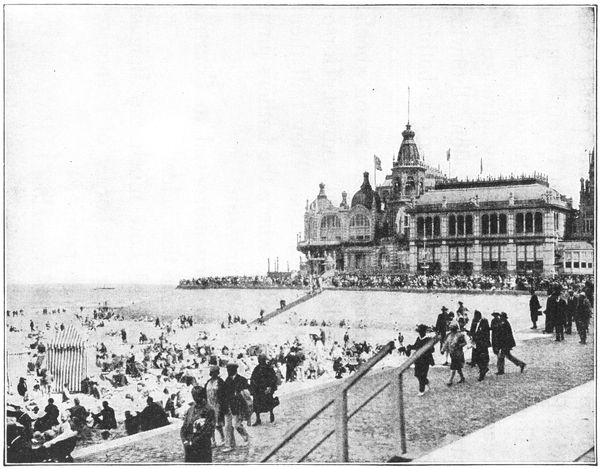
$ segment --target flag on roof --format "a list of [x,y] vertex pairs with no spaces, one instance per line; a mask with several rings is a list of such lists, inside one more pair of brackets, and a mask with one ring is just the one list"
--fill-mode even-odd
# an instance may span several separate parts
[[374,155],[374,159],[375,169],[381,171],[382,171],[381,161],[379,157],[376,155]]

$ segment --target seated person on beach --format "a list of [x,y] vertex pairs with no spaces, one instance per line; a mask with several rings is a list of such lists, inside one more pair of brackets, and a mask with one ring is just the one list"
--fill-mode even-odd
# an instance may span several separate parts
[[114,410],[109,405],[107,401],[102,401],[102,410],[97,414],[93,414],[94,424],[93,423],[94,428],[97,425],[99,429],[108,430],[117,428],[117,424]]
[[145,431],[164,426],[169,424],[168,416],[162,407],[157,403],[155,403],[152,397],[147,397],[147,404],[148,404],[140,414],[140,425],[141,431]]
[[140,426],[139,415],[134,415],[129,411],[125,411],[125,418],[124,423],[127,434],[130,435],[138,433],[140,430]]

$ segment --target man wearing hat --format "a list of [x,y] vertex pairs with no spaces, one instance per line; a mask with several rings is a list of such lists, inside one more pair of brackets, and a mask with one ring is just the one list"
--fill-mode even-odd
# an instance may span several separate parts
[[441,309],[442,312],[438,315],[436,323],[435,328],[436,333],[440,336],[440,353],[442,353],[442,348],[446,337],[448,325],[448,313],[447,315],[448,309],[443,305]]
[[587,331],[592,311],[591,304],[584,291],[581,291],[578,298],[577,305],[575,312],[575,320],[578,333],[580,337],[580,344],[586,344],[587,336]]
[[[215,365],[211,365],[209,371],[210,378],[206,383],[205,387],[207,394],[207,404],[215,413],[215,432],[220,434],[221,442],[225,442],[225,437],[223,432],[224,422],[224,415],[223,411],[225,395],[224,395],[225,381],[219,376],[220,372],[219,366]],[[216,445],[215,435],[213,435],[214,444]]]
[[571,336],[572,332],[572,325],[574,318],[577,306],[577,299],[574,295],[574,291],[571,287],[568,291],[568,295],[566,301],[566,314],[565,333]]
[[479,370],[479,376],[478,381],[482,381],[489,370],[489,353],[488,349],[491,345],[490,340],[490,327],[486,318],[483,318],[481,312],[475,309],[471,331],[471,338],[474,345],[472,359],[472,363],[478,366]]
[[227,452],[232,450],[236,447],[234,428],[241,436],[246,444],[249,440],[249,436],[243,424],[244,414],[247,410],[245,401],[241,394],[243,390],[248,389],[247,379],[237,374],[238,368],[238,364],[234,362],[229,362],[226,367],[228,376],[225,380],[223,410],[225,418],[225,447],[222,452]]
[[491,336],[491,342],[493,353],[498,356],[500,349],[500,330],[501,326],[500,313],[495,311],[492,314],[492,319],[490,324]]
[[506,312],[502,312],[500,315],[500,320],[499,341],[498,345],[499,351],[497,365],[498,372],[495,374],[500,375],[504,374],[504,370],[505,358],[507,358],[517,366],[520,368],[521,374],[526,366],[526,364],[511,354],[511,350],[516,346],[511,326],[508,320]]
[[[414,373],[419,383],[419,396],[423,396],[428,389],[429,391],[429,386],[428,373],[429,367],[434,365],[433,352],[433,348],[431,348],[414,362]],[[414,344],[410,345],[406,348],[406,353],[409,357],[412,350],[417,351],[430,342],[430,339],[426,338],[427,326],[423,324],[419,324],[416,330],[419,334],[419,335]]]
[[545,333],[551,333],[554,331],[555,321],[557,315],[558,307],[559,296],[561,291],[561,286],[557,282],[552,285],[551,293],[547,300],[546,307],[544,314],[546,315],[545,324]]

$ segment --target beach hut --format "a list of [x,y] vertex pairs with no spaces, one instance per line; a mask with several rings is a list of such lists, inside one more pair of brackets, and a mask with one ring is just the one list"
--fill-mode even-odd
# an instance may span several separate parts
[[69,324],[64,330],[57,330],[52,338],[48,341],[46,362],[48,371],[53,377],[52,392],[61,392],[64,385],[68,383],[68,389],[72,392],[81,392],[81,381],[91,372],[90,367],[90,361],[93,357],[94,352],[89,345],[82,330],[73,324]]

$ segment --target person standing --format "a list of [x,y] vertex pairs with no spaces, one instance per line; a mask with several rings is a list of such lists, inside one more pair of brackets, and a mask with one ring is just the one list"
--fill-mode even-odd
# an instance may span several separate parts
[[572,332],[572,326],[576,312],[578,300],[578,298],[574,296],[574,292],[572,288],[568,292],[568,296],[566,300],[566,314],[565,333],[571,336]]
[[447,315],[448,308],[442,305],[441,312],[438,316],[436,322],[435,329],[436,333],[440,336],[440,353],[443,354],[442,350],[445,340],[448,328],[448,313]]
[[500,321],[498,343],[499,352],[497,366],[498,372],[495,374],[500,375],[504,374],[505,366],[505,358],[507,358],[517,366],[520,367],[521,374],[526,366],[526,364],[512,355],[511,351],[516,345],[510,323],[508,321],[507,313],[503,312],[500,315]]
[[535,289],[532,287],[530,291],[531,297],[529,302],[530,316],[532,323],[531,329],[537,329],[537,322],[539,314],[539,310],[541,309],[541,304],[540,306],[539,300],[535,292]]
[[[419,383],[419,396],[423,396],[429,389],[429,384],[428,375],[429,367],[434,365],[433,351],[433,347],[414,361],[414,374]],[[423,324],[419,324],[416,330],[419,335],[414,344],[410,345],[406,348],[406,353],[409,357],[412,350],[417,351],[429,343],[430,339],[426,338],[427,326]]]
[[566,321],[567,311],[567,305],[566,300],[564,294],[557,297],[555,313],[554,321],[554,325],[556,336],[555,341],[564,341],[564,329]]
[[180,432],[180,436],[184,447],[185,457],[185,462],[212,462],[212,450],[211,441],[214,431],[215,415],[214,410],[207,406],[207,394],[205,389],[200,386],[195,386],[192,390],[192,397],[194,401],[186,413]]
[[587,330],[589,326],[589,322],[591,317],[591,304],[585,292],[580,291],[575,313],[575,320],[578,333],[580,337],[580,344],[586,344],[587,336]]
[[459,326],[456,321],[452,321],[449,327],[450,331],[443,345],[443,351],[447,351],[449,353],[451,362],[450,364],[451,374],[450,379],[447,385],[452,386],[455,374],[457,371],[461,379],[457,382],[462,384],[465,380],[462,370],[465,361],[463,349],[467,342],[463,333],[459,330]]
[[491,346],[490,339],[490,327],[487,319],[482,317],[481,311],[475,310],[472,325],[475,325],[470,329],[473,331],[471,337],[474,345],[473,350],[473,362],[479,367],[479,374],[478,381],[483,381],[487,372],[489,371],[489,347]]
[[[225,442],[225,436],[223,432],[224,422],[224,418],[223,407],[225,398],[224,393],[225,381],[219,376],[220,372],[220,369],[218,365],[211,365],[209,372],[210,378],[206,384],[205,387],[207,395],[207,405],[215,412],[215,433],[219,433],[221,438],[221,442]],[[213,440],[216,444],[215,434],[213,432]]]
[[250,387],[253,398],[253,409],[256,414],[256,420],[253,426],[260,425],[261,421],[260,414],[270,412],[270,422],[273,423],[275,419],[273,411],[275,406],[274,393],[277,388],[277,377],[272,367],[267,364],[267,356],[261,353],[258,358],[258,364],[253,370],[250,381]]
[[554,324],[557,313],[557,308],[558,298],[560,294],[561,289],[560,284],[554,283],[551,288],[551,293],[547,300],[545,312],[544,312],[546,316],[545,321],[545,327],[544,332],[551,334],[554,330]]
[[241,436],[246,444],[249,440],[249,436],[243,424],[246,403],[241,394],[243,390],[248,389],[247,379],[237,374],[238,366],[235,362],[231,362],[226,365],[228,376],[225,381],[224,392],[224,402],[223,409],[225,416],[225,447],[222,452],[228,452],[234,449],[236,445],[234,433],[234,428]]
[[291,346],[289,353],[285,356],[286,370],[286,382],[291,382],[295,381],[296,375],[296,368],[299,363],[299,359],[296,353],[296,348]]

